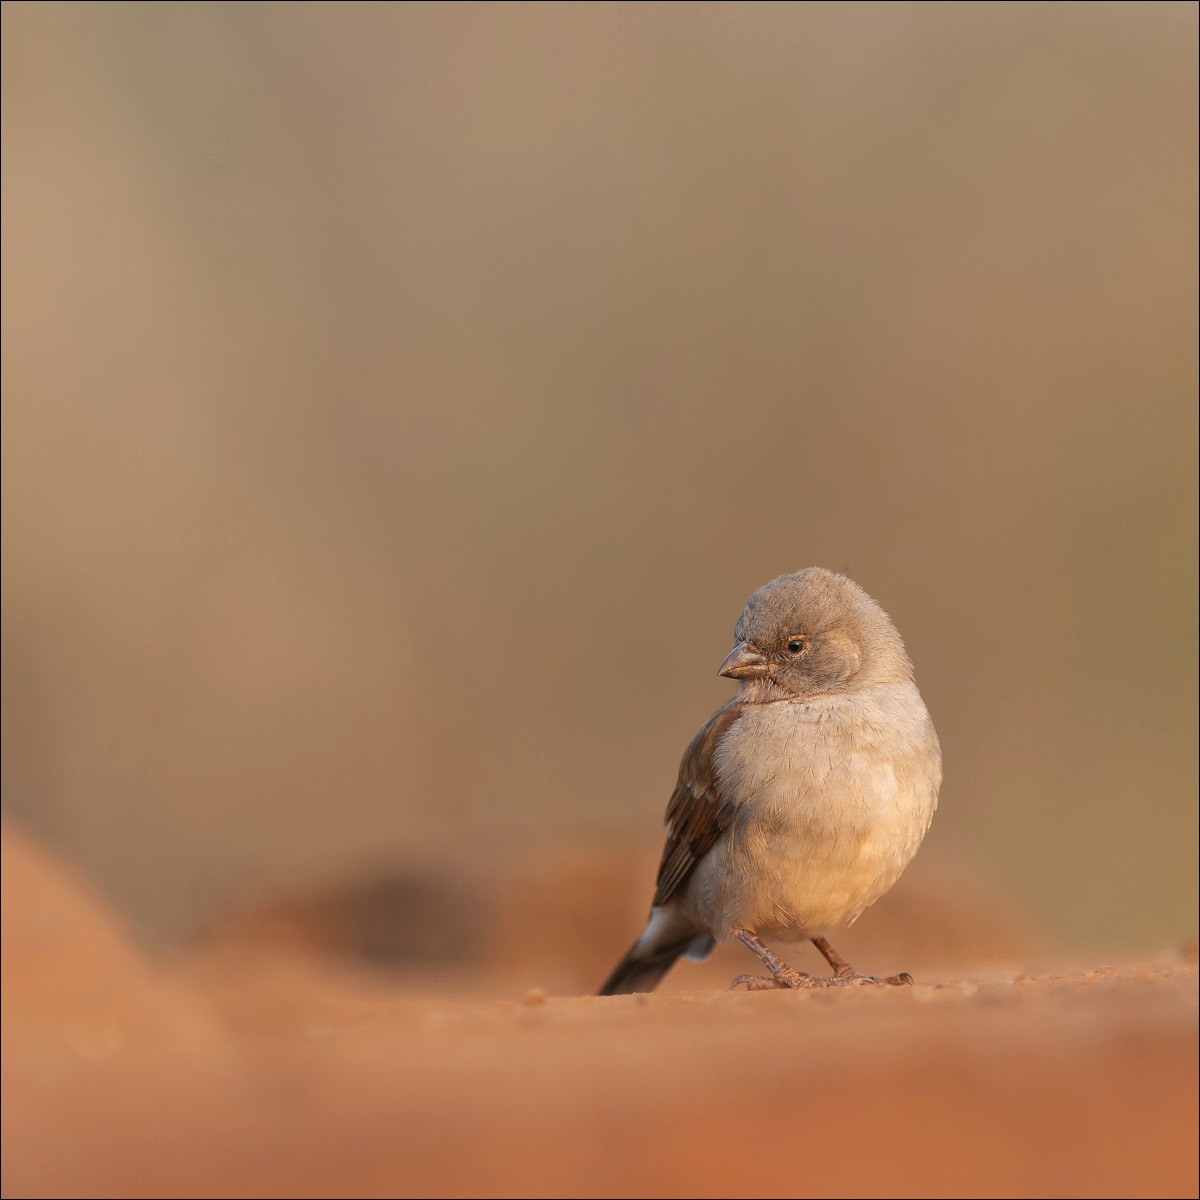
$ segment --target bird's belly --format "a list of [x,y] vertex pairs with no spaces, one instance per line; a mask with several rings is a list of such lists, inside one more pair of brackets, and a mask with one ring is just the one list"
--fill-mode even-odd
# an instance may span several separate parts
[[715,760],[717,780],[726,805],[723,831],[688,882],[686,902],[693,920],[723,938],[742,928],[767,939],[796,940],[851,923],[894,884],[919,847],[937,805],[942,765],[936,737],[914,686],[906,684],[877,689],[852,701],[837,697],[809,703],[764,704],[745,713],[720,743]]
[[766,939],[797,940],[851,923],[893,885],[916,852],[933,812],[884,802],[870,810],[854,804],[788,805],[783,813],[774,806],[763,806],[735,821],[699,867],[692,894],[706,921],[718,937],[729,937],[736,929],[747,929]]

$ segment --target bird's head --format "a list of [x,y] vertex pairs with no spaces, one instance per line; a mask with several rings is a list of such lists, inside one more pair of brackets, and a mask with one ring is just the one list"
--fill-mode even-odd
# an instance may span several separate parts
[[886,613],[865,591],[845,575],[814,566],[772,580],[751,594],[736,622],[734,648],[721,665],[718,674],[740,681],[743,700],[754,702],[813,697],[882,683],[912,680],[912,668],[898,631]]

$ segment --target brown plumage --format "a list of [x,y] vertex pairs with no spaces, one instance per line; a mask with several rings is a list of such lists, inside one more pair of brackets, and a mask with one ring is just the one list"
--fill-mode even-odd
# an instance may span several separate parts
[[730,814],[729,805],[723,804],[718,791],[714,767],[714,752],[720,739],[741,714],[742,704],[734,699],[716,712],[695,735],[683,755],[676,787],[668,804],[665,817],[668,833],[658,873],[653,905],[660,906],[666,903],[688,876],[696,864],[708,851],[727,822]]

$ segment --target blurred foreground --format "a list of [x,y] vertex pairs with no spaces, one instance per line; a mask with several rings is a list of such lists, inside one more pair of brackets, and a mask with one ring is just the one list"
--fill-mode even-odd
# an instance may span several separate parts
[[[748,1194],[902,1196],[1188,1196],[1196,1190],[1195,946],[1133,966],[1061,973],[992,968],[923,977],[913,989],[747,994],[716,988],[637,997],[553,999],[537,986],[498,1000],[496,966],[537,979],[502,942],[483,951],[478,974],[444,964],[446,976],[372,973],[340,963],[296,931],[337,925],[310,919],[338,905],[285,906],[234,919],[170,969],[146,961],[109,911],[63,864],[23,834],[8,834],[4,851],[4,1193],[23,1196],[720,1196]],[[975,952],[986,958],[1015,933],[993,918]],[[973,949],[942,931],[940,948],[909,951],[970,959]],[[597,955],[608,954],[611,931],[581,930]],[[533,931],[553,944],[566,930],[552,917]],[[538,921],[514,895],[514,929]]]

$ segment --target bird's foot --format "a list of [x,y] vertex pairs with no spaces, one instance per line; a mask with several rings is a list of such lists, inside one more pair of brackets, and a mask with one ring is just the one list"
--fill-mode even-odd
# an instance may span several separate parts
[[908,986],[914,983],[913,977],[906,972],[886,977],[877,977],[860,974],[821,936],[810,939],[826,959],[835,974],[830,978],[815,978],[793,969],[776,956],[756,935],[747,930],[735,930],[735,936],[758,956],[771,973],[770,977],[743,975],[734,980],[730,987],[746,986],[748,990],[762,990],[784,988],[796,989],[856,985]]
[[875,985],[906,986],[914,984],[913,977],[906,972],[886,977],[876,977],[859,974],[830,944],[824,937],[818,936],[810,939],[835,972],[829,983],[836,985]]
[[910,986],[915,982],[908,972],[886,977],[876,977],[852,972],[827,978],[815,978],[785,967],[771,976],[742,975],[731,981],[731,990],[743,986],[749,991],[764,990],[858,986]]
[[806,974],[798,972],[784,964],[780,963],[779,967],[769,976],[743,975],[733,980],[730,986],[731,990],[743,985],[750,991],[759,990],[791,989],[818,986],[821,981],[814,980]]
[[749,990],[765,990],[771,988],[805,988],[813,985],[814,981],[806,974],[795,970],[781,960],[752,933],[746,930],[737,930],[734,935],[756,954],[771,973],[770,977],[748,976],[741,976],[734,980],[731,986],[735,988],[744,983]]

